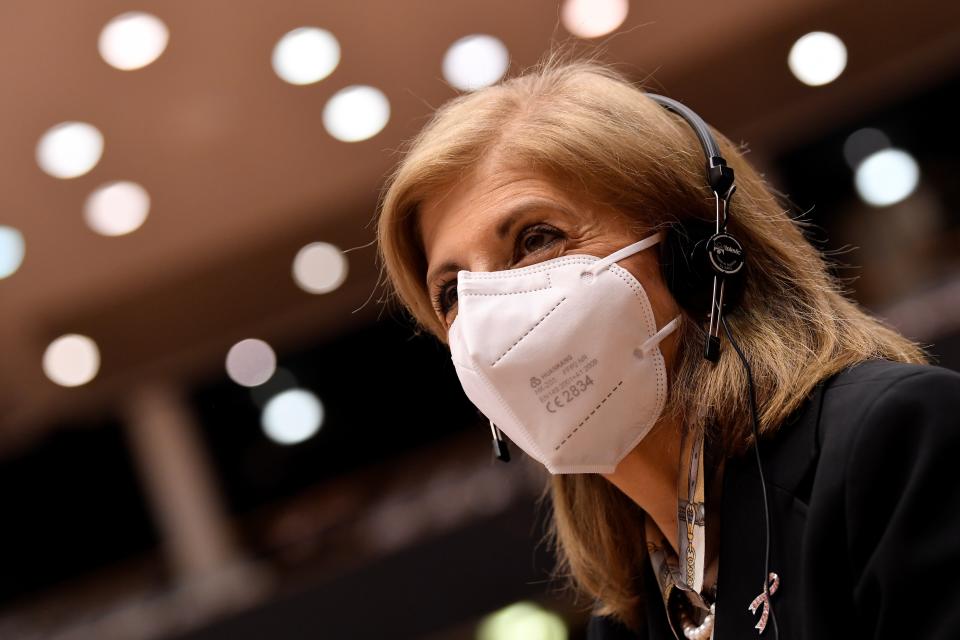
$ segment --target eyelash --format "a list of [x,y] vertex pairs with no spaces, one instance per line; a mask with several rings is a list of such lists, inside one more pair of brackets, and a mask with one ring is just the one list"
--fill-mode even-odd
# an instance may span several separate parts
[[[533,232],[538,232],[547,235],[554,237],[546,241],[543,245],[532,251],[528,255],[534,254],[549,248],[558,240],[562,238],[562,232],[554,227],[544,223],[538,223],[522,228],[516,237],[514,251],[514,262],[518,262],[524,257],[521,253],[523,241]],[[454,302],[448,302],[446,298],[452,286],[455,290],[456,278],[451,278],[440,284],[433,298],[433,305],[436,311],[444,318],[448,315],[453,306]]]

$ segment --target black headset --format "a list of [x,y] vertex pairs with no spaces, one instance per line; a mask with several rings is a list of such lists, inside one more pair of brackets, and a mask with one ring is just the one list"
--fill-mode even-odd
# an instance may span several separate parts
[[[718,361],[720,348],[720,331],[724,312],[737,298],[741,289],[738,275],[744,267],[745,255],[740,242],[727,231],[730,201],[735,190],[734,171],[722,156],[717,143],[705,122],[692,110],[675,100],[655,94],[647,94],[651,99],[686,120],[695,132],[706,157],[706,176],[716,204],[715,221],[700,221],[693,219],[673,226],[668,230],[662,253],[662,268],[666,284],[680,305],[693,314],[704,317],[707,323],[707,335],[704,347],[704,357],[713,362]],[[704,295],[709,286],[710,298]]]
[[[747,375],[750,407],[755,444],[754,448],[762,489],[765,529],[765,549],[763,587],[774,628],[774,637],[779,640],[779,631],[773,605],[769,596],[770,519],[766,483],[759,451],[759,424],[754,385],[750,365],[731,332],[725,318],[725,311],[738,300],[742,287],[740,275],[746,262],[744,250],[739,241],[727,231],[730,201],[736,189],[734,171],[722,156],[717,143],[705,121],[691,109],[677,101],[661,95],[646,93],[650,99],[683,118],[695,132],[706,158],[706,179],[715,199],[715,220],[688,219],[669,228],[661,249],[661,267],[665,282],[677,302],[690,313],[707,324],[703,357],[715,364],[719,359],[721,327],[736,352]],[[511,459],[507,443],[498,427],[490,421],[496,459],[507,462]]]

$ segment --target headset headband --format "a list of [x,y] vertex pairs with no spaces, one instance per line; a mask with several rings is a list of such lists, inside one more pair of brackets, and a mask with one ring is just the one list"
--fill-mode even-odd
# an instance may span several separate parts
[[692,110],[676,100],[661,95],[648,93],[647,96],[670,111],[684,118],[696,133],[707,159],[707,179],[712,189],[718,198],[726,199],[734,181],[734,171],[727,164],[720,152],[718,144],[712,135],[706,122]]

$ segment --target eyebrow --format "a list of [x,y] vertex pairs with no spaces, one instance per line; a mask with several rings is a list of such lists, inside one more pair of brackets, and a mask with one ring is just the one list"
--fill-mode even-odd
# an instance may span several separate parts
[[[509,208],[495,228],[496,235],[499,240],[503,240],[508,236],[518,220],[531,211],[546,209],[554,209],[571,216],[573,212],[566,206],[554,200],[537,196],[526,198]],[[426,279],[428,288],[438,277],[449,272],[455,272],[464,268],[455,261],[446,261],[429,272]]]
[[430,287],[430,283],[435,282],[440,276],[449,272],[457,272],[463,268],[458,263],[451,261],[446,261],[430,272],[427,277],[426,280],[428,288]]

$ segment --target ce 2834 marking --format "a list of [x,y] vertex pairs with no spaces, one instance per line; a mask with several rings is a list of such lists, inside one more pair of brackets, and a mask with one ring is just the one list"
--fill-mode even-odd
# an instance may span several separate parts
[[592,379],[588,374],[582,378],[574,381],[566,388],[561,390],[554,398],[546,403],[547,410],[551,413],[556,413],[558,409],[563,407],[577,398],[582,393],[586,391],[589,386],[593,384]]

